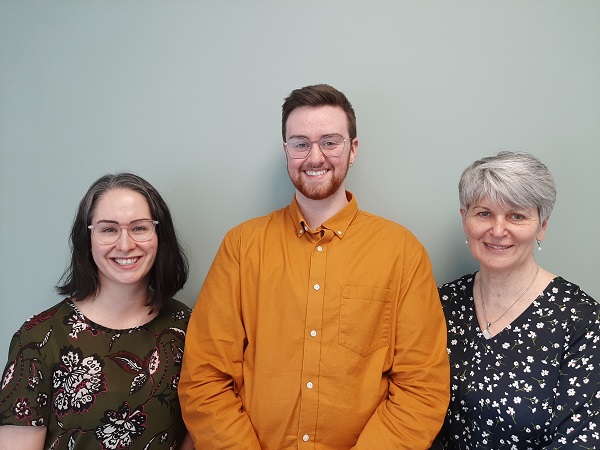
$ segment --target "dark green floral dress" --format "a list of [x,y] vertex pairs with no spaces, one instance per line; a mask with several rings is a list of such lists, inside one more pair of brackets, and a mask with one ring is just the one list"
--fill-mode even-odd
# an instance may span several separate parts
[[67,299],[25,322],[12,339],[9,352],[9,360],[3,373],[0,394],[0,425],[47,426],[45,449],[172,449],[182,440],[185,430],[181,417],[177,391],[186,331],[191,311],[186,305],[175,300],[168,302],[153,320],[142,326],[125,330],[112,330],[96,324],[86,318],[71,301]]

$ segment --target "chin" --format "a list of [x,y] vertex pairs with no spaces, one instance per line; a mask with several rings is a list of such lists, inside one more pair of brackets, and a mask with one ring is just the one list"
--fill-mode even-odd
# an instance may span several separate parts
[[329,183],[326,185],[312,186],[308,186],[304,183],[300,182],[298,183],[294,183],[297,190],[305,197],[311,200],[323,200],[328,198],[334,195],[340,188],[342,183]]

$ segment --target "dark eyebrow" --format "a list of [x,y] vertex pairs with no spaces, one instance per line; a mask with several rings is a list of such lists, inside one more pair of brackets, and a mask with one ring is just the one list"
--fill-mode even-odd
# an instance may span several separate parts
[[[102,219],[95,222],[99,224],[102,223],[116,224],[120,225],[121,224],[117,221],[108,219]],[[145,218],[138,218],[140,219],[135,219],[130,222],[129,224],[139,221],[146,220],[151,220],[153,219]]]
[[[327,133],[320,136],[318,140],[325,139],[323,138],[328,138],[334,136],[344,136],[339,133],[333,132],[331,133]],[[288,139],[295,138],[310,139],[306,136],[302,135],[293,135],[288,138]]]

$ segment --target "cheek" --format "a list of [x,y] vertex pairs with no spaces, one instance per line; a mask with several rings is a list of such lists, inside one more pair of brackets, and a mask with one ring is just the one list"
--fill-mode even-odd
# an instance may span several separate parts
[[287,160],[287,167],[288,173],[294,173],[298,171],[301,168],[303,160],[296,160],[288,157]]
[[463,231],[468,235],[473,235],[474,233],[474,228],[473,224],[469,221],[468,220],[463,222]]
[[98,247],[100,246],[94,242],[92,242],[91,249],[92,258],[98,267],[99,261],[104,253],[102,248]]
[[138,244],[146,253],[149,256],[154,259],[156,257],[158,250],[158,240],[156,236],[154,236],[152,240],[148,242]]
[[466,220],[463,224],[463,229],[465,234],[470,237],[475,239],[479,237],[484,234],[486,230],[485,225],[477,223],[471,220]]

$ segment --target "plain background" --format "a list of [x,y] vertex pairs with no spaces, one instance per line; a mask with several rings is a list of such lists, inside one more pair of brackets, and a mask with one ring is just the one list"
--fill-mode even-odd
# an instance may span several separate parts
[[555,175],[559,196],[541,252],[535,254],[541,266],[580,285],[591,295],[600,300],[600,176],[600,1],[310,1],[61,1],[0,0],[0,348],[6,353],[11,335],[24,320],[61,300],[53,291],[69,259],[68,235],[77,204],[91,183],[106,172],[134,171],[154,184],[170,205],[180,238],[191,259],[190,281],[177,298],[192,306],[224,233],[240,222],[287,205],[294,194],[285,169],[279,107],[292,89],[325,81],[346,93],[358,116],[359,152],[347,184],[363,209],[404,224],[423,242],[429,252],[439,285],[477,268],[465,244],[458,210],[457,183],[461,171],[475,159],[505,149],[531,152],[540,157]]

